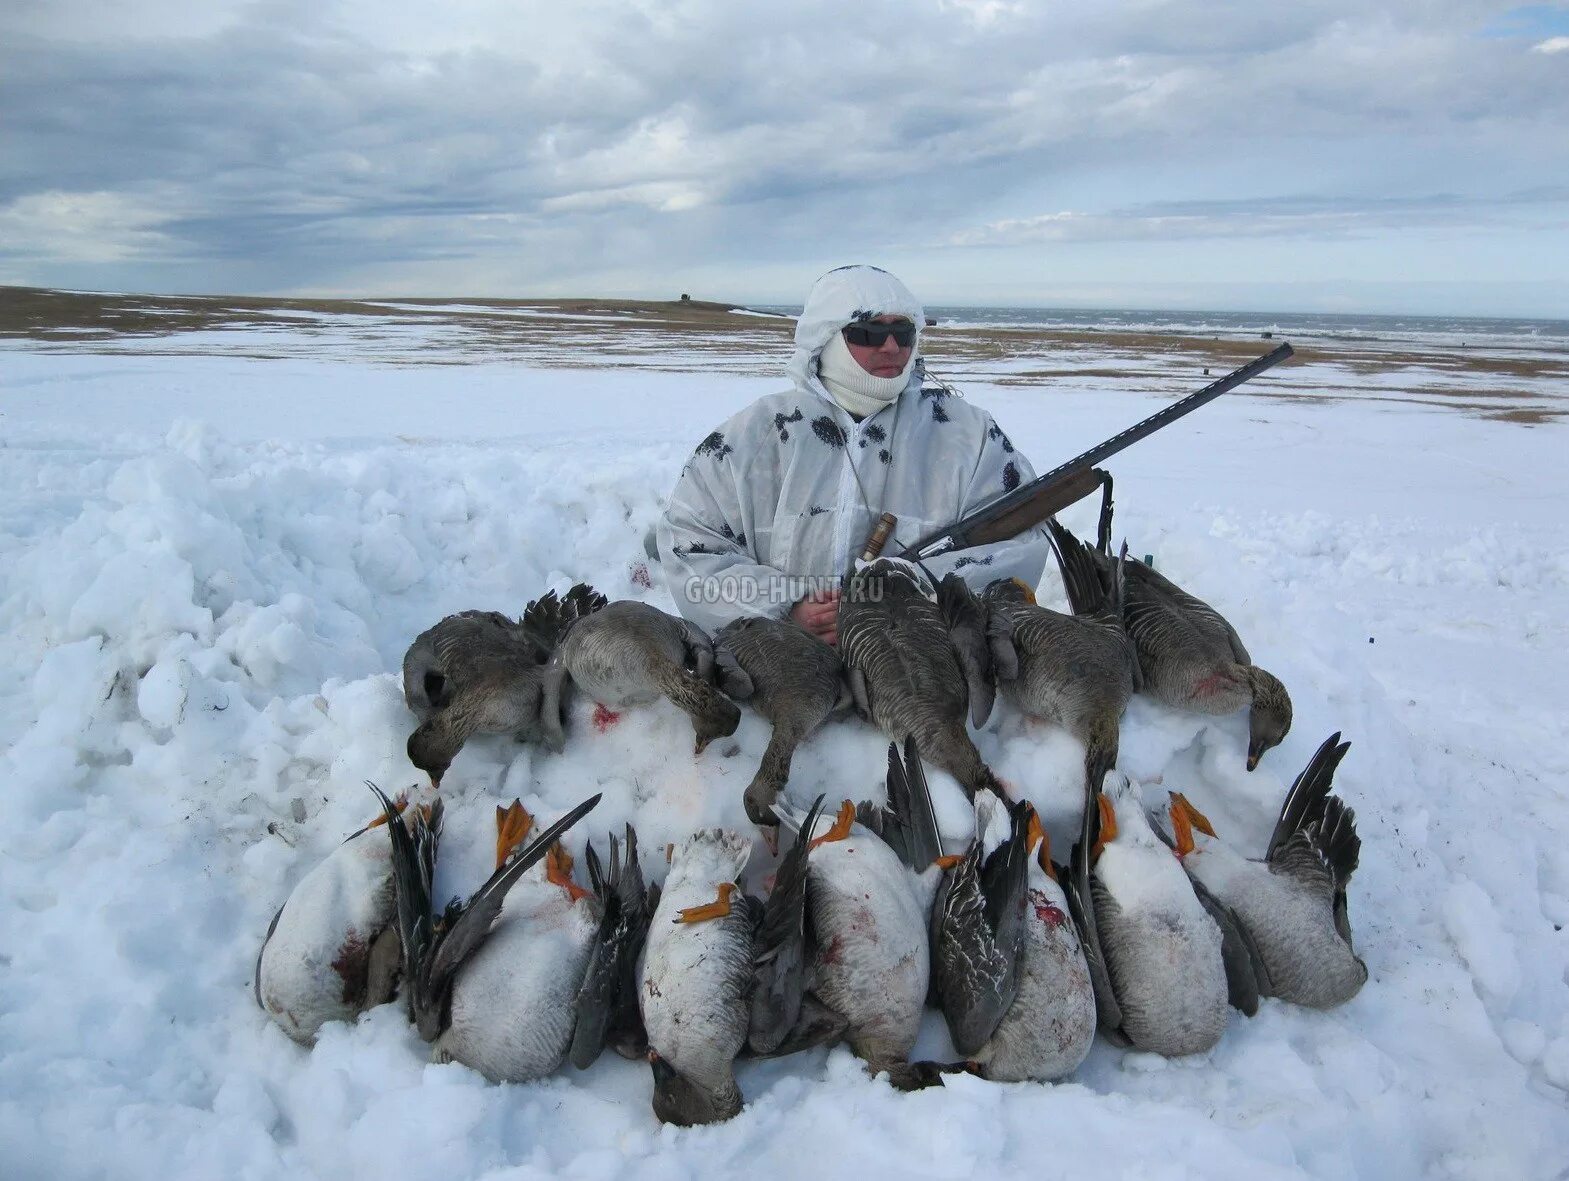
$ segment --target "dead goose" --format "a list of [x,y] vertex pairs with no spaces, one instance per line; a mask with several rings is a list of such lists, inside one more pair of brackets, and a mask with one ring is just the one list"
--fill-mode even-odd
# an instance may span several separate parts
[[754,917],[741,890],[741,874],[751,853],[751,838],[724,829],[708,829],[695,834],[672,849],[670,867],[648,934],[641,971],[640,999],[654,1078],[653,1108],[660,1121],[686,1126],[721,1122],[739,1113],[744,1102],[734,1075],[734,1061],[746,1044],[750,1023],[754,965]]
[[408,758],[437,785],[468,738],[477,733],[513,734],[521,741],[540,741],[551,736],[541,719],[545,670],[556,645],[573,623],[603,606],[606,599],[584,584],[577,584],[559,599],[553,591],[528,604],[520,621],[495,612],[467,611],[449,616],[417,637],[402,662],[405,701],[421,722],[407,742]]
[[[799,835],[776,873],[774,889],[765,903],[745,893],[740,880],[752,843],[740,834],[716,829],[700,832],[672,850],[671,865],[650,930],[640,973],[640,995],[654,1080],[653,1110],[661,1121],[686,1126],[726,1121],[741,1110],[742,1098],[734,1076],[734,1061],[742,1052],[773,1057],[838,1039],[845,1030],[845,1020],[805,992],[808,835]],[[807,815],[814,822],[823,804],[820,796]]]
[[981,1076],[996,1081],[1049,1081],[1069,1076],[1083,1061],[1092,1046],[1097,1022],[1096,1004],[1088,964],[1056,869],[1051,862],[1049,842],[1033,809],[1026,816],[1026,843],[1029,850],[1024,936],[1014,1000],[987,1044],[971,1056]]
[[1347,908],[1346,887],[1357,866],[1360,849],[1353,811],[1331,793],[1334,773],[1349,746],[1337,732],[1323,743],[1289,789],[1263,859],[1250,859],[1216,838],[1211,824],[1179,793],[1173,793],[1169,811],[1176,851],[1191,876],[1231,912],[1242,931],[1259,993],[1313,1008],[1330,1008],[1354,997],[1368,978],[1367,966],[1354,952]]
[[[392,999],[398,977],[399,941],[393,867],[386,840],[376,830],[387,818],[379,814],[368,826],[351,835],[300,880],[273,919],[257,959],[253,988],[257,1003],[292,1039],[304,1045],[312,1044],[321,1026],[329,1020],[351,1020],[364,1010]],[[433,852],[441,827],[442,804],[439,800],[415,809]],[[396,817],[401,804],[390,813],[401,831],[406,821]]]
[[778,823],[770,808],[788,780],[794,749],[837,709],[850,703],[837,651],[790,621],[754,616],[738,618],[725,626],[714,638],[719,684],[731,698],[745,701],[773,725],[772,735],[757,770],[743,797],[748,818],[760,826],[771,827]]
[[519,802],[497,812],[497,871],[463,906],[452,905],[437,919],[430,901],[435,841],[424,839],[418,819],[413,833],[391,832],[406,985],[411,1013],[421,1037],[433,1044],[433,1060],[466,1064],[492,1081],[525,1081],[550,1075],[564,1062],[573,1032],[575,1005],[600,917],[591,898],[573,884],[559,838],[600,801],[597,793],[574,808],[520,849],[534,822]]
[[985,788],[1003,796],[1004,789],[979,754],[965,726],[970,700],[969,684],[936,591],[919,568],[897,559],[881,558],[846,577],[839,601],[837,622],[840,652],[858,711],[897,743],[913,736],[923,758],[951,773],[971,796]]
[[[1008,810],[1008,832],[986,859],[972,886],[955,886],[933,912],[933,955],[942,1008],[956,1048],[968,1058],[964,1068],[993,1081],[1049,1081],[1070,1075],[1089,1053],[1096,1029],[1096,1006],[1088,965],[1037,814],[1026,802]],[[947,872],[959,883],[970,865],[981,865],[980,850],[997,842],[977,801],[977,841],[963,862]],[[1015,956],[1010,976],[975,969],[1001,962],[1010,951]],[[1024,864],[1021,882],[1015,878],[1020,851]]]
[[[1292,703],[1286,688],[1273,674],[1255,665],[1237,633],[1220,613],[1141,562],[1127,560],[1122,618],[1137,649],[1143,680],[1141,691],[1176,709],[1219,716],[1249,708],[1248,770],[1254,770],[1263,754],[1284,740],[1292,722]],[[1111,578],[1111,558],[1099,557],[1104,578]]]
[[894,1086],[909,1090],[935,1081],[935,1074],[910,1061],[928,993],[931,971],[929,921],[940,867],[934,868],[937,835],[913,743],[906,744],[914,771],[907,776],[895,747],[890,747],[889,809],[862,806],[859,814],[847,800],[834,818],[823,817],[807,828],[807,817],[780,802],[774,808],[785,826],[810,839],[813,850],[807,869],[807,906],[813,938],[810,976],[815,997],[845,1021],[844,1037],[871,1072],[887,1071]]
[[1100,1027],[1116,1042],[1169,1057],[1205,1052],[1217,1043],[1227,1023],[1229,993],[1220,931],[1168,847],[1158,839],[1144,814],[1137,785],[1121,772],[1107,770],[1102,782],[1089,790],[1080,843],[1074,848],[1070,900],[1084,936],[1084,948],[1095,990]]
[[696,736],[696,753],[700,753],[712,739],[732,734],[739,721],[739,709],[713,686],[715,662],[711,639],[694,624],[632,599],[613,602],[573,624],[545,671],[542,715],[547,741],[558,751],[563,746],[562,719],[567,684],[576,684],[595,701],[610,710],[650,703],[664,695],[690,716]]
[[1119,561],[1110,591],[1103,587],[1088,548],[1051,520],[1049,534],[1074,614],[1070,616],[1038,606],[1028,588],[1013,580],[1000,580],[987,587],[984,596],[990,609],[992,642],[1001,692],[1022,713],[1061,725],[1085,746],[1086,776],[1096,767],[1114,766],[1118,756],[1121,714],[1141,682],[1137,654],[1120,618],[1121,566]]

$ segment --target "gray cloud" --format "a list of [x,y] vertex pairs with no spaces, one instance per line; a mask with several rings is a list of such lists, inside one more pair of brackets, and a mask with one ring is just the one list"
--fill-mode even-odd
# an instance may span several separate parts
[[1031,242],[1106,241],[1282,237],[1324,239],[1364,236],[1422,227],[1514,228],[1522,225],[1549,230],[1569,230],[1569,186],[1544,186],[1491,198],[1462,197],[1454,194],[1374,199],[1287,197],[1224,201],[1192,201],[1149,204],[1097,214],[1065,211],[999,221],[953,234],[946,244],[956,246],[999,246]]
[[[1543,35],[1484,36],[1496,6],[1455,0],[1386,0],[1375,7],[1307,0],[1281,11],[1239,2],[1064,6],[999,0],[793,5],[460,2],[428,9],[349,0],[119,6],[104,0],[31,0],[0,14],[6,152],[0,154],[0,280],[210,290],[566,291],[589,283],[657,293],[681,273],[733,275],[737,291],[759,291],[781,267],[911,251],[924,243],[1036,245],[1243,236],[1291,241],[1369,232],[1415,214],[1436,228],[1546,232],[1521,215],[1517,192],[1552,184],[1569,169],[1567,55],[1542,51]],[[1448,215],[1427,193],[1455,192]]]

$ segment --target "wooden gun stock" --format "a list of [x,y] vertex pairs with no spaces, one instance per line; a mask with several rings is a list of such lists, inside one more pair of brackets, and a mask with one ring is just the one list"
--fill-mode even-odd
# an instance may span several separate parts
[[963,547],[993,543],[1014,537],[1098,490],[1103,482],[1101,469],[1085,468],[1070,475],[1051,486],[1040,489],[1033,497],[1008,509],[1001,514],[965,531]]

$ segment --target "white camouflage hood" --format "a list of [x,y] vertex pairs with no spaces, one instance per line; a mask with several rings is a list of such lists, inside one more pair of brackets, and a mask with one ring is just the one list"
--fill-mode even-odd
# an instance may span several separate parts
[[916,362],[911,369],[909,383],[918,387],[922,379],[923,367],[919,361],[920,333],[925,321],[924,309],[910,290],[893,274],[871,265],[850,265],[827,272],[812,287],[796,325],[794,351],[786,370],[797,387],[832,401],[818,374],[818,358],[829,340],[847,324],[886,315],[907,316],[917,327]]

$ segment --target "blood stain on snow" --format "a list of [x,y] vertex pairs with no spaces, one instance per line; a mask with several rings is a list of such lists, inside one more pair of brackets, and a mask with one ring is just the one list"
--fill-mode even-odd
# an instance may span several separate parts
[[607,709],[603,704],[596,704],[592,722],[597,732],[604,733],[620,719],[620,713]]

